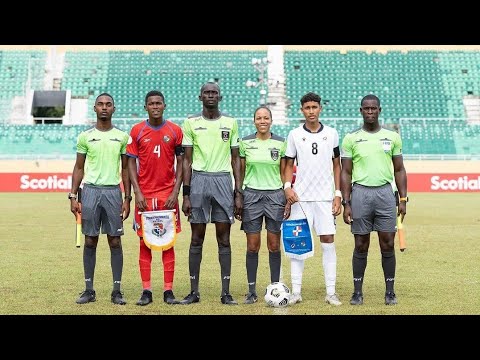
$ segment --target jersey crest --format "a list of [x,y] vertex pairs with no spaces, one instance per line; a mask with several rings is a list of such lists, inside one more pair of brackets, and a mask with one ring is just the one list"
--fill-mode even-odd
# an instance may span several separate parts
[[271,149],[270,151],[272,160],[276,161],[277,159],[278,161],[279,155],[279,150],[277,149]]
[[224,142],[228,142],[230,137],[230,132],[228,131],[223,131],[221,132],[222,138],[222,139]]

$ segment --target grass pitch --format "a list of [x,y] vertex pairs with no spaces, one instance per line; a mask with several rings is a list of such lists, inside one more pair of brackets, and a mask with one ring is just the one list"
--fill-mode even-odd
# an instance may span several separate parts
[[[410,194],[405,223],[407,238],[407,251],[400,253],[396,239],[396,291],[399,303],[395,306],[384,306],[384,282],[377,236],[373,232],[364,284],[364,305],[355,307],[348,304],[353,288],[351,258],[353,250],[353,237],[340,216],[337,220],[336,248],[337,252],[337,292],[344,304],[338,308],[324,303],[325,289],[322,265],[321,249],[317,237],[315,257],[306,260],[302,291],[303,303],[282,309],[268,308],[260,295],[258,304],[242,305],[247,288],[245,264],[246,239],[237,222],[232,226],[232,269],[231,292],[240,305],[226,306],[220,303],[220,272],[213,224],[208,224],[200,276],[201,303],[188,306],[163,304],[163,273],[160,254],[154,252],[152,278],[154,303],[144,307],[134,305],[142,291],[138,265],[138,239],[132,228],[132,215],[125,222],[126,233],[122,240],[124,252],[124,268],[122,286],[128,305],[115,307],[110,301],[112,282],[109,251],[105,234],[101,235],[97,252],[97,263],[95,275],[96,302],[77,306],[75,300],[84,287],[82,257],[83,248],[77,249],[74,242],[75,222],[64,193],[0,193],[1,224],[0,229],[0,294],[0,314],[71,315],[89,314],[94,315],[271,315],[389,315],[480,314],[480,277],[478,261],[480,250],[480,194]],[[177,298],[183,298],[190,290],[188,267],[188,251],[191,231],[189,224],[182,215],[182,231],[177,240],[174,291]],[[261,296],[269,280],[268,257],[264,233],[259,262],[257,290]],[[282,272],[285,283],[290,286],[290,261],[282,255]]]

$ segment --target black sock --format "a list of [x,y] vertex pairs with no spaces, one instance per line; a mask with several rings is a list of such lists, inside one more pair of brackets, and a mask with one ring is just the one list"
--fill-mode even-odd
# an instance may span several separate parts
[[189,251],[189,268],[190,276],[191,290],[195,292],[195,293],[199,293],[199,280],[200,266],[202,259],[202,255],[203,245],[197,246],[191,245]]
[[352,260],[353,276],[354,288],[354,292],[358,293],[362,293],[362,290],[365,270],[367,265],[368,252],[362,253],[357,252],[357,250],[354,250]]
[[394,292],[394,285],[396,268],[396,264],[395,251],[389,252],[382,252],[382,266],[384,274],[385,281],[386,287],[386,292]]
[[251,294],[256,292],[256,281],[258,265],[258,253],[254,252],[251,252],[247,251],[246,254],[246,266],[247,276],[248,286],[248,290]]
[[111,257],[111,263],[113,279],[113,290],[120,290],[121,288],[121,284],[123,265],[123,252],[121,244],[119,247],[111,248],[110,247]]
[[229,293],[230,278],[231,268],[231,247],[219,247],[218,252],[220,266],[221,270],[222,288],[222,295],[225,293]]
[[83,256],[83,260],[85,280],[85,286],[86,290],[93,290],[94,288],[93,283],[94,285],[94,276],[96,261],[96,247],[91,248],[86,246],[84,246]]
[[273,252],[269,252],[269,264],[270,268],[271,282],[279,282],[280,280],[281,259],[281,253],[280,251],[277,251]]

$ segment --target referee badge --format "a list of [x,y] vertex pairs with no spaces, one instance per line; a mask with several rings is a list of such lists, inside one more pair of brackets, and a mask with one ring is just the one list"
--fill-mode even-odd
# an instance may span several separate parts
[[271,149],[270,151],[272,160],[276,161],[277,159],[278,161],[279,155],[279,150],[277,149]]
[[388,139],[384,138],[386,139],[381,139],[383,149],[385,153],[387,153],[391,151],[392,145],[392,141],[389,139]]
[[221,132],[222,138],[222,140],[225,142],[229,141],[230,133],[229,131],[223,131]]

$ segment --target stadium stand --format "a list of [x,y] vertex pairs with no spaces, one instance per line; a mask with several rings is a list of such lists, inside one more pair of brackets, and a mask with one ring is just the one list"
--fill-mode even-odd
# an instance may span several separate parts
[[[94,119],[93,104],[95,97],[102,92],[109,92],[114,96],[116,103],[115,124],[128,132],[132,125],[145,115],[143,108],[145,93],[154,88],[164,91],[167,103],[166,116],[179,123],[189,114],[197,112],[201,107],[197,99],[199,86],[207,80],[219,81],[224,97],[221,109],[241,119],[240,135],[244,136],[255,131],[252,119],[253,110],[259,105],[259,90],[247,88],[245,84],[248,79],[258,79],[258,74],[250,61],[254,58],[263,58],[268,55],[266,51],[246,50],[157,50],[146,52],[137,50],[65,51],[60,89],[71,91],[72,99],[85,99],[88,103],[88,120],[83,125],[42,124],[13,125],[9,120],[14,97],[25,96],[26,87],[36,90],[42,90],[45,79],[47,51],[39,50],[20,51],[4,50],[0,52],[0,153],[2,158],[73,158],[75,151],[75,141],[79,132],[92,125]],[[286,136],[293,127],[300,126],[299,99],[305,92],[314,91],[322,96],[323,106],[322,121],[336,128],[341,137],[362,125],[358,109],[361,98],[366,94],[375,93],[382,100],[382,120],[383,124],[394,124],[402,134],[405,154],[422,155],[480,156],[480,125],[467,119],[464,100],[466,96],[480,95],[480,51],[442,51],[436,50],[406,51],[394,50],[382,52],[353,50],[345,51],[313,51],[285,50],[284,54],[285,98],[288,103],[286,124],[274,124],[272,130],[280,136]]]

